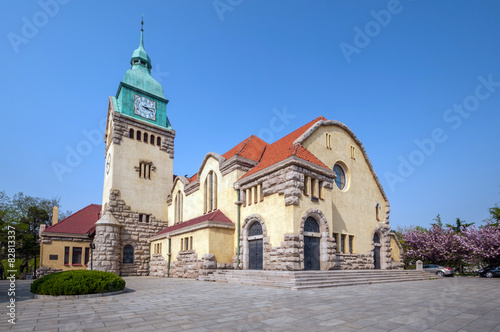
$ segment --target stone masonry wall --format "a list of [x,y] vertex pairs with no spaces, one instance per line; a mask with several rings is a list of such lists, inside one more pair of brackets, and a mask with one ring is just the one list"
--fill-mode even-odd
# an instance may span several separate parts
[[322,182],[325,188],[333,188],[333,180],[332,178],[309,170],[309,169],[295,165],[290,165],[290,166],[280,169],[253,182],[248,183],[241,187],[243,190],[252,187],[261,182],[264,196],[268,196],[277,193],[285,196],[285,205],[298,205],[304,188],[304,177],[307,176],[317,179]]
[[161,254],[154,254],[150,262],[149,269],[149,275],[152,276],[163,277],[167,277],[168,273],[168,269],[167,262]]
[[[120,198],[120,192],[116,189],[112,189],[110,194],[109,205],[105,206],[105,210],[103,214],[107,211],[110,211],[120,224],[119,242],[117,245],[117,252],[120,258],[119,274],[125,276],[143,276],[148,275],[149,271],[148,265],[150,256],[150,245],[148,239],[163,229],[168,226],[168,221],[156,220],[152,215],[148,223],[139,221],[139,213],[131,210],[129,206]],[[134,249],[134,263],[124,264],[122,258],[123,248],[127,245],[132,245]]]

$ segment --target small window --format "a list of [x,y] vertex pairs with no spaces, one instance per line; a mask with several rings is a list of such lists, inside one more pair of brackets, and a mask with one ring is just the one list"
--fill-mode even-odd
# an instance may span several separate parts
[[324,185],[323,181],[319,181],[318,189],[319,191],[319,199],[324,199],[324,189],[323,185]]
[[351,156],[351,159],[355,160],[355,154],[356,150],[354,146],[351,146],[350,152]]
[[132,138],[133,140],[134,136],[134,129],[131,128],[129,131],[129,138]]
[[379,221],[380,221],[380,213],[381,207],[380,203],[377,202],[375,208],[376,212],[375,210],[376,214],[376,220]]
[[183,251],[184,249],[184,238],[181,238],[180,247],[180,251]]
[[333,169],[336,175],[335,182],[337,186],[340,190],[344,190],[346,187],[347,181],[346,177],[346,173],[343,167],[338,163],[336,163]]
[[332,149],[331,140],[331,134],[327,133],[326,134],[326,148],[331,150]]
[[376,243],[380,243],[380,238],[378,234],[379,233],[375,233],[373,237],[373,242]]
[[71,247],[65,247],[64,254],[64,263],[65,265],[69,265],[70,248]]
[[143,142],[148,143],[148,135],[149,134],[145,133],[143,135]]
[[189,241],[191,248],[190,246],[190,250],[193,250],[193,238],[191,235],[190,239],[190,243]]
[[316,181],[315,179],[311,179],[311,197],[316,197]]
[[155,136],[154,135],[150,135],[150,144],[153,145],[155,144]]
[[139,172],[139,176],[140,178],[150,180],[151,178],[152,163],[150,162],[141,162],[143,161],[139,162],[139,167],[137,168],[136,166],[136,170]]
[[150,222],[150,215],[145,215],[145,222],[148,223]]
[[72,261],[72,265],[81,265],[82,259],[82,248],[80,247],[73,247]]
[[308,196],[309,192],[309,184],[310,178],[306,176],[304,178],[304,190],[303,194],[306,196]]
[[156,145],[159,146],[161,145],[161,138],[159,137],[157,137],[156,141]]
[[354,237],[353,235],[349,235],[349,253],[352,254],[353,254],[354,250],[353,248],[354,244]]
[[49,260],[58,260],[58,255],[49,255]]
[[341,252],[344,253],[345,253],[345,242],[346,236],[345,234],[341,234]]
[[134,248],[130,245],[126,245],[123,250],[123,263],[134,263]]
[[141,141],[141,133],[142,135],[141,131],[138,130],[136,133],[136,139],[139,141]]
[[87,265],[88,265],[89,260],[89,256],[90,248],[88,247],[85,248],[85,253],[84,264]]

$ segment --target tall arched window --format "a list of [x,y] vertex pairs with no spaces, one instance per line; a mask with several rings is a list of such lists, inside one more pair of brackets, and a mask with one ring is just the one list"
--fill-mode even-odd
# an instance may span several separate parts
[[155,143],[155,136],[154,135],[150,135],[150,144],[154,145]]
[[159,146],[161,145],[161,138],[159,137],[157,137],[156,145]]
[[134,263],[134,248],[130,245],[126,245],[123,250],[123,263]]
[[183,196],[181,191],[179,190],[176,195],[175,200],[174,222],[174,225],[183,221]]
[[144,133],[143,137],[143,141],[146,143],[148,143],[148,134],[146,133]]
[[136,139],[139,141],[141,141],[141,131],[137,130],[136,135]]
[[132,139],[134,139],[134,129],[131,128],[129,131],[129,137]]
[[205,180],[205,185],[204,200],[205,204],[204,212],[206,213],[211,212],[217,209],[217,178],[216,174],[212,171],[210,171]]

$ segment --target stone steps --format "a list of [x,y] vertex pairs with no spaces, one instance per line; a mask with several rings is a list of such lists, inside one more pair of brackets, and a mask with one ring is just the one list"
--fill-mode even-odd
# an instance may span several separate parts
[[435,277],[424,271],[406,270],[345,270],[323,271],[273,271],[251,270],[221,270],[207,276],[200,276],[199,280],[221,282],[233,284],[262,286],[282,288],[286,288],[294,290],[316,288],[347,286],[353,285],[413,281],[434,279]]

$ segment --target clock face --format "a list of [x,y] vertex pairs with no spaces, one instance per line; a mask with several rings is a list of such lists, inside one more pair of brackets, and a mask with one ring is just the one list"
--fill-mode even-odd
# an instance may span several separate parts
[[137,95],[135,95],[134,106],[134,113],[138,115],[147,119],[155,121],[156,119],[156,102],[149,99],[145,97]]

